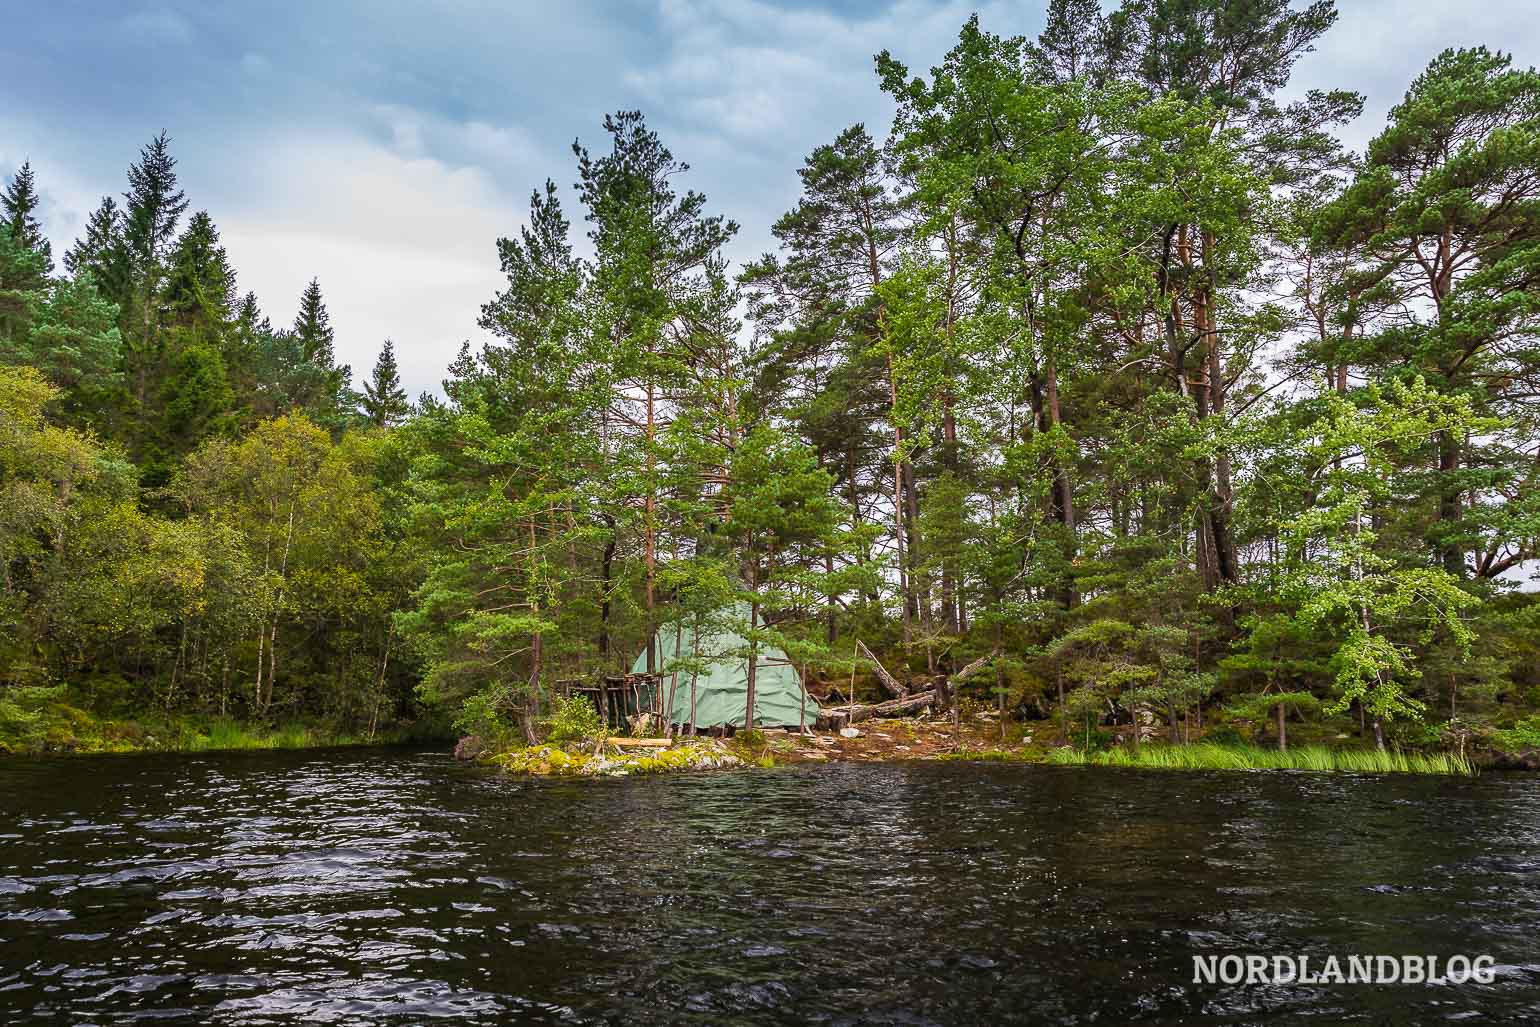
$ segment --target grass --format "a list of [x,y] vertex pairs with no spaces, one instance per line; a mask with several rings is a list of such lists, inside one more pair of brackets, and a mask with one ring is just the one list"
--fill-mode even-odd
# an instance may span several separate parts
[[292,723],[273,728],[245,725],[229,720],[217,720],[198,727],[181,726],[181,737],[170,748],[185,751],[215,751],[297,749],[387,743],[392,739],[377,736],[373,741],[363,736],[337,732],[300,723]]
[[1041,755],[1028,750],[979,749],[961,749],[957,751],[937,754],[934,759],[946,761],[981,762],[1035,762],[1041,760]]
[[1283,751],[1251,745],[1224,745],[1202,742],[1186,745],[1146,745],[1136,750],[1123,748],[1088,753],[1077,749],[1062,748],[1051,751],[1047,760],[1050,764],[1079,766],[1094,765],[1179,770],[1253,770],[1257,769],[1474,776],[1477,770],[1468,759],[1449,753],[1416,753],[1303,746]]

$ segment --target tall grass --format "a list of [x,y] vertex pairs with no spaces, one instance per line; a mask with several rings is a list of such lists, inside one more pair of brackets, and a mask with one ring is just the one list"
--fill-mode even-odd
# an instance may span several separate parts
[[1473,763],[1461,756],[1447,753],[1432,754],[1350,749],[1333,749],[1317,746],[1298,747],[1285,751],[1246,745],[1224,745],[1200,742],[1186,745],[1146,745],[1136,750],[1123,748],[1087,753],[1077,749],[1061,748],[1049,752],[1047,762],[1059,765],[1089,765],[1181,770],[1241,770],[1260,769],[1475,776]]
[[215,720],[196,727],[184,727],[177,748],[186,751],[212,751],[297,749],[370,744],[389,744],[395,737],[379,736],[375,740],[298,723],[291,723],[272,728],[242,724],[231,720]]

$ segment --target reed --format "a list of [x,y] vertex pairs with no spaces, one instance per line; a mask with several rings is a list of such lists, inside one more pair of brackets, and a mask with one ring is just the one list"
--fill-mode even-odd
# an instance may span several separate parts
[[1426,753],[1329,748],[1308,745],[1283,751],[1255,746],[1241,746],[1200,743],[1182,745],[1146,745],[1136,750],[1123,748],[1092,752],[1067,747],[1049,752],[1047,762],[1057,765],[1087,765],[1179,770],[1296,770],[1326,772],[1423,774],[1428,775],[1474,776],[1477,768],[1466,758],[1452,753]]

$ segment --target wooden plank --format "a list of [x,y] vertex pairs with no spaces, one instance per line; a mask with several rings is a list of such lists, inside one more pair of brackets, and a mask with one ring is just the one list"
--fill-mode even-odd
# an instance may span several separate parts
[[606,743],[617,747],[646,748],[665,748],[673,744],[669,738],[636,738],[612,736],[606,739]]

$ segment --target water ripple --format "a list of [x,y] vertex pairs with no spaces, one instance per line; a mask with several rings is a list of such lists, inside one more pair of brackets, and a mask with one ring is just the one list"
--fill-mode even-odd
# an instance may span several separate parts
[[[1540,922],[1540,797],[1529,778],[1492,776],[1474,782],[1300,775],[1168,775],[1003,766],[840,766],[609,782],[526,782],[455,764],[437,753],[347,752],[12,762],[0,772],[0,1022],[459,1023],[1169,1023],[1536,1022],[1540,977],[1532,943]],[[1492,987],[1442,988],[1191,987],[1192,953],[1493,953],[1504,970]]]

